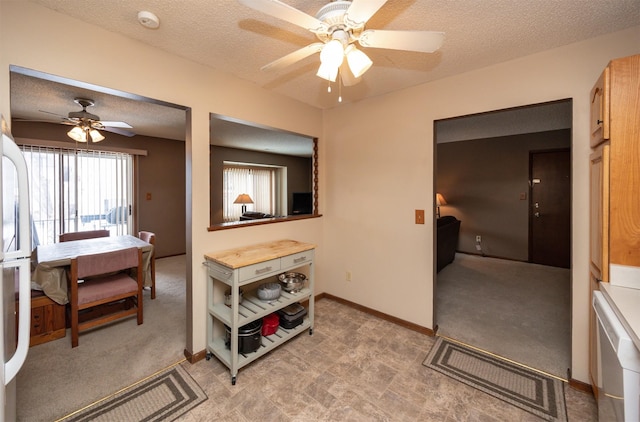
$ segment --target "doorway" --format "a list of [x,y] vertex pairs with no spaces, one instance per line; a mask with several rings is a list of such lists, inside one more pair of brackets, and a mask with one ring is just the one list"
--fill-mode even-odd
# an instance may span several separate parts
[[529,240],[529,262],[544,265],[566,268],[570,268],[571,236],[571,157],[569,149],[546,151],[531,151],[530,156],[530,192],[529,225],[530,229]]
[[[559,156],[566,159],[569,176],[572,138],[572,99],[452,118],[435,122],[435,170],[434,189],[446,198],[447,204],[439,207],[442,216],[452,215],[461,221],[455,260],[434,276],[434,320],[439,334],[452,338],[565,379],[571,360],[571,309],[570,234],[562,252],[562,265],[533,264],[530,258],[530,213],[537,201],[540,212],[543,205],[537,191],[531,189],[533,153],[562,152]],[[559,195],[568,207],[563,225],[570,233],[571,221],[571,182],[568,176],[566,187]],[[537,357],[556,362],[548,368]],[[558,200],[544,198],[545,203]],[[553,313],[555,318],[545,317]]]
[[[135,319],[128,319],[102,330],[87,332],[71,358],[68,337],[30,348],[27,361],[18,375],[18,414],[30,420],[46,413],[59,416],[87,405],[87,401],[103,397],[184,358],[185,336],[190,335],[189,321],[190,305],[185,298],[191,295],[191,285],[185,265],[186,235],[185,198],[190,186],[186,176],[186,129],[189,125],[190,111],[187,107],[109,89],[17,67],[11,67],[12,130],[15,137],[49,145],[65,145],[71,142],[67,134],[68,126],[60,123],[60,116],[68,112],[68,99],[77,96],[94,99],[100,106],[100,114],[129,120],[136,131],[136,137],[124,139],[117,134],[107,136],[99,147],[104,150],[124,149],[137,152],[134,167],[134,211],[131,218],[135,233],[140,229],[152,231],[163,241],[156,243],[159,258],[157,268],[158,296],[152,301],[145,290],[144,324],[138,326]],[[169,120],[167,116],[176,117],[177,128],[160,127],[160,137],[148,131],[158,129],[153,125],[145,131],[144,116],[153,113]],[[66,376],[51,376],[51,368],[56,368],[59,374],[82,371],[73,385],[65,385]],[[53,112],[58,117],[43,122],[38,118],[41,109]],[[64,401],[46,397],[63,388],[66,393]],[[162,212],[158,212],[158,202],[163,203]],[[62,102],[60,110],[55,105],[58,100]],[[179,133],[170,139],[167,133]],[[140,353],[131,355],[132,347]],[[162,351],[160,355],[152,355],[157,350]],[[164,295],[160,287],[166,285]],[[171,341],[166,339],[172,333]]]

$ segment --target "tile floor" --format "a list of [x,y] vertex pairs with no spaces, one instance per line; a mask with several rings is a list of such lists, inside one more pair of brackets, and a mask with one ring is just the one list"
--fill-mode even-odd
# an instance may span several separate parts
[[[425,367],[422,363],[435,340],[328,299],[316,301],[315,327],[313,336],[303,333],[239,371],[236,385],[232,387],[228,369],[215,358],[200,361],[195,364],[183,364],[208,395],[208,400],[178,420],[182,422],[207,421],[485,421],[541,421],[537,417]],[[565,386],[565,393],[569,421],[598,421],[595,401],[591,395]]]

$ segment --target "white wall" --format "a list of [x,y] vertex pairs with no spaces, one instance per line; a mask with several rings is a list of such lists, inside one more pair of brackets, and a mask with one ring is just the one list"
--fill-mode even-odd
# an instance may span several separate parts
[[[589,91],[610,59],[640,53],[640,26],[631,29],[419,86],[399,92],[326,111],[324,123],[326,139],[326,181],[324,236],[325,253],[322,274],[326,292],[426,327],[434,328],[433,307],[434,280],[433,257],[433,224],[414,225],[414,209],[426,209],[426,222],[432,222],[434,173],[433,120],[573,97],[573,166],[572,301],[572,378],[588,383],[588,312],[589,308],[588,247],[588,225]],[[352,282],[345,282],[345,271],[352,272]]]
[[[9,65],[16,65],[72,79],[186,106],[191,108],[191,125],[188,125],[187,147],[187,180],[191,182],[191,189],[187,189],[187,223],[188,275],[193,281],[193,312],[188,318],[191,331],[186,347],[191,353],[205,350],[206,303],[206,274],[202,262],[205,253],[259,242],[284,238],[292,238],[321,245],[321,218],[218,232],[208,232],[209,216],[209,113],[212,112],[316,137],[322,138],[322,113],[316,109],[301,103],[272,94],[255,85],[107,31],[27,2],[3,0],[0,19],[0,111],[8,121],[10,117],[9,88]],[[72,54],[82,54],[87,65],[79,65],[77,60],[68,60]],[[319,177],[322,196],[323,170],[321,165]],[[317,253],[317,260],[320,266],[323,254]],[[85,49],[74,49],[83,45],[92,46]],[[322,157],[322,141],[320,141],[320,157]]]

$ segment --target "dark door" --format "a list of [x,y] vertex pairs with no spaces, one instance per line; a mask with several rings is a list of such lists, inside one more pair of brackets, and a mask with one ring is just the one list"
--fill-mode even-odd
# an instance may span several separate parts
[[530,229],[529,238],[529,261],[533,263],[566,268],[570,268],[571,236],[571,177],[570,153],[568,149],[559,150],[530,152],[530,192],[529,225]]

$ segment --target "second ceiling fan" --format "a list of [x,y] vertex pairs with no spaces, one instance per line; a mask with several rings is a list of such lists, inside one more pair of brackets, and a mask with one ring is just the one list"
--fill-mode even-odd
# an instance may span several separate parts
[[40,112],[51,114],[61,117],[60,123],[75,126],[66,134],[71,138],[78,142],[87,142],[91,141],[95,143],[101,141],[106,138],[99,132],[102,131],[116,133],[125,136],[130,137],[135,135],[135,133],[126,129],[133,129],[130,125],[125,122],[119,121],[102,121],[99,116],[88,112],[87,108],[96,105],[92,99],[82,98],[75,98],[74,102],[83,108],[81,111],[69,112],[67,116],[59,116],[58,114],[42,110]]
[[356,41],[361,47],[389,49],[431,53],[441,48],[445,33],[433,31],[408,31],[365,29],[366,23],[388,0],[335,0],[322,7],[314,17],[303,12],[278,0],[237,0],[241,3],[251,8],[304,28],[315,34],[321,42],[310,44],[262,67],[262,70],[274,70],[283,68],[319,52],[321,64],[316,75],[334,83],[339,73],[342,83],[346,86],[355,85],[371,66],[372,62],[367,55],[356,47]]

